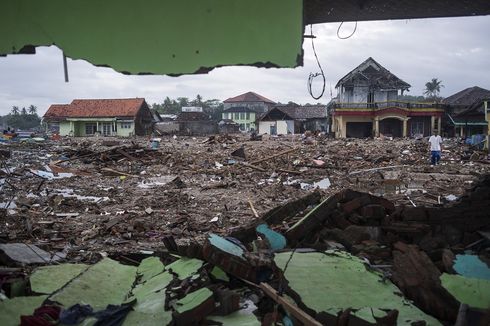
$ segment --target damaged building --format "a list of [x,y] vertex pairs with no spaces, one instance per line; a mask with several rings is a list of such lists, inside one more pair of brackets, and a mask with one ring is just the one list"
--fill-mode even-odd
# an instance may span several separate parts
[[447,119],[445,125],[446,132],[449,136],[470,137],[473,135],[486,134],[488,133],[488,118],[485,112],[485,103],[490,100],[490,90],[485,89],[477,86],[474,86],[458,92],[444,99],[443,103],[445,106]]
[[333,106],[333,129],[336,137],[359,138],[386,136],[397,137],[411,137],[428,136],[434,129],[441,130],[444,111],[439,105],[430,103],[411,103],[398,100],[398,96],[409,90],[411,85],[399,78],[370,57],[338,81],[336,85],[338,96]]
[[56,104],[51,105],[43,117],[43,122],[48,130],[53,131],[57,131],[62,136],[71,136],[75,137],[100,135],[105,136],[142,136],[150,133],[154,122],[153,115],[144,98],[132,98],[130,99],[75,99],[69,104],[64,104],[60,105]]
[[282,105],[280,106],[275,106],[261,117],[259,121],[259,134],[281,135],[292,134],[298,134],[306,132],[304,131],[321,132],[328,132],[328,120],[327,107],[322,105],[307,105],[303,106],[295,105]]

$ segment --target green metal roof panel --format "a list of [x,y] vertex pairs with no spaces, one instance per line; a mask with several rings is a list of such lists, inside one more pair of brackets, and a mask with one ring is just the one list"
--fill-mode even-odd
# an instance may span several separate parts
[[84,59],[96,65],[109,66],[118,71],[133,74],[151,73],[172,75],[205,72],[217,66],[232,65],[251,65],[273,67],[295,67],[302,64],[303,7],[301,0],[284,1],[280,0],[225,0],[178,1],[162,0],[135,1],[131,0],[52,0],[48,1],[28,0],[5,0],[0,3],[0,54],[18,53],[30,46],[46,46],[55,44],[63,50],[66,56],[75,59]]

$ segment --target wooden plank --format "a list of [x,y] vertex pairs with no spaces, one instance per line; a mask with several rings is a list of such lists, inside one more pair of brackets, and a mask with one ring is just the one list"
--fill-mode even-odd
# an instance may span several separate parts
[[264,158],[251,162],[252,165],[260,163],[277,157],[291,153],[298,150],[299,148],[300,147],[295,147],[297,148],[290,149],[273,155],[268,157]]
[[266,283],[260,283],[260,288],[272,299],[283,306],[283,308],[293,315],[293,316],[306,326],[322,326],[322,324],[316,320],[297,306],[292,303],[288,301],[283,297],[279,295],[277,291],[268,284]]

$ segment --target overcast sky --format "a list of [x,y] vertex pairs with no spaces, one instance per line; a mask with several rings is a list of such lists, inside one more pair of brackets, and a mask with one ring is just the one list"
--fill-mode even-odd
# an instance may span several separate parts
[[[309,73],[318,71],[311,47],[311,39],[305,39],[303,47],[305,53],[304,66],[293,69],[270,69],[250,67],[229,67],[217,68],[207,74],[175,77],[159,76],[129,76],[118,73],[109,68],[95,67],[82,60],[68,60],[70,83],[64,83],[61,51],[55,47],[38,47],[36,55],[13,55],[0,58],[0,115],[8,113],[13,105],[21,107],[35,104],[42,115],[52,103],[69,103],[75,98],[109,98],[144,97],[149,104],[162,102],[167,95],[171,98],[184,97],[194,98],[198,93],[206,99],[215,98],[222,100],[249,91],[254,91],[277,102],[317,103],[308,94],[306,86]],[[370,56],[400,78],[411,84],[410,95],[421,95],[426,82],[435,77],[443,81],[441,95],[445,97],[465,88],[477,85],[490,90],[490,16],[477,17],[388,21],[378,22],[360,22],[354,36],[346,40],[338,39],[336,33],[339,24],[322,24],[314,26],[315,46],[327,78],[327,87],[324,97],[318,101],[327,104],[330,99],[330,87],[336,95],[334,87],[339,79]],[[355,23],[345,23],[340,34],[349,34]],[[321,84],[319,79],[313,86],[319,88]]]

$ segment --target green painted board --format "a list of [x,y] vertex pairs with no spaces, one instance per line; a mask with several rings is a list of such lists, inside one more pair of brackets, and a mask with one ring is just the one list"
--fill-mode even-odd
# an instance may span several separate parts
[[51,296],[50,300],[58,302],[64,306],[69,307],[77,303],[91,305],[96,310],[104,309],[109,304],[113,304],[118,305],[124,302],[128,295],[136,278],[136,267],[124,265],[108,258],[105,258],[96,264],[91,266],[83,273],[73,280],[62,289]]
[[161,274],[164,270],[164,265],[161,261],[159,257],[149,257],[141,261],[140,265],[138,267],[137,272],[141,277],[140,282],[143,282],[151,278],[156,275]]
[[215,265],[211,271],[211,274],[214,279],[219,280],[226,282],[229,282],[230,280],[228,276],[220,267],[216,266]]
[[[313,252],[311,253],[295,253],[286,270],[285,276],[289,283],[289,287],[299,295],[306,306],[318,312],[324,311],[333,314],[348,308],[361,310],[358,315],[368,321],[372,321],[373,317],[367,314],[366,308],[373,308],[377,315],[382,309],[395,309],[399,310],[398,325],[410,325],[413,321],[424,320],[429,325],[441,325],[436,319],[426,314],[399,295],[401,291],[389,281],[383,281],[380,274],[367,270],[360,259],[343,252],[329,252],[325,253]],[[282,270],[291,255],[290,251],[275,255],[275,263]]]
[[440,278],[443,287],[460,302],[475,308],[487,309],[490,308],[490,281],[488,280],[474,278],[470,278],[459,275],[454,275],[443,273]]
[[178,260],[166,266],[165,270],[170,271],[170,269],[173,273],[177,274],[178,278],[182,280],[191,276],[197,272],[202,266],[204,262],[198,259],[182,257]]
[[168,325],[172,320],[172,316],[171,312],[165,311],[163,309],[159,312],[149,313],[145,313],[138,311],[131,311],[126,317],[124,321],[123,326],[146,326],[163,325],[161,326]]
[[61,264],[59,265],[43,266],[36,269],[30,276],[31,291],[42,294],[50,294],[59,289],[75,277],[79,275],[82,271],[86,270],[89,266],[84,264]]
[[69,58],[86,60],[95,65],[108,65],[117,71],[130,73],[179,74],[201,72],[217,66],[230,65],[263,65],[279,67],[295,67],[302,63],[303,17],[303,2],[299,0],[225,0],[179,0],[147,0],[143,1],[125,0],[52,0],[48,1],[30,0],[2,0],[0,4],[0,54],[16,53],[26,45],[40,46],[56,44]]
[[132,325],[167,325],[172,319],[172,311],[164,311],[165,301],[165,295],[164,291],[160,291],[147,294],[139,299],[137,301],[133,308],[134,310],[129,313],[123,324],[127,326]]
[[246,326],[260,326],[261,323],[254,314],[247,312],[242,311],[244,310],[239,310],[235,312],[225,316],[211,316],[207,317],[207,320],[211,320],[213,321],[222,323],[222,325]]
[[137,299],[139,301],[143,299],[148,295],[155,292],[163,290],[173,279],[173,275],[167,272],[157,275],[143,283],[138,285],[133,289],[132,293]]
[[178,313],[182,313],[193,309],[201,304],[211,297],[214,294],[207,288],[202,288],[200,289],[189,293],[183,298],[177,301],[175,305],[175,309]]
[[20,324],[20,315],[31,315],[37,307],[38,308],[47,297],[46,295],[43,296],[17,297],[16,298],[0,301],[0,325],[5,326],[16,326]]

